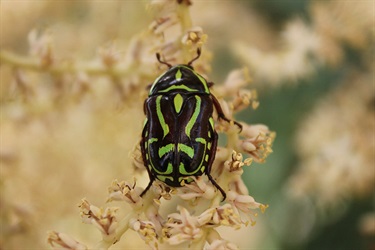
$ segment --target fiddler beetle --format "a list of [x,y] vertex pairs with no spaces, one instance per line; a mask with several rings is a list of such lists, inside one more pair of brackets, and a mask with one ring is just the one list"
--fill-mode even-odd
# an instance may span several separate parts
[[[172,187],[180,187],[192,180],[188,177],[206,174],[208,178],[221,193],[225,201],[226,193],[217,183],[210,174],[217,147],[218,136],[214,126],[213,111],[215,107],[219,119],[229,122],[215,96],[211,94],[209,88],[213,85],[193,69],[192,63],[200,57],[202,51],[198,48],[197,55],[187,64],[179,64],[174,66],[161,60],[159,52],[156,56],[159,63],[167,65],[169,69],[155,80],[149,91],[148,97],[144,103],[144,110],[146,117],[144,124],[140,146],[144,164],[148,172],[150,182],[141,195],[142,196],[147,192],[155,179],[159,180]],[[242,130],[242,125],[234,121],[237,126]]]

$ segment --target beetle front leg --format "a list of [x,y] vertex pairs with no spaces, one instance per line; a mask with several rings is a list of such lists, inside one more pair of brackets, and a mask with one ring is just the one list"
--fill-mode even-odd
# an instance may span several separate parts
[[[218,118],[227,121],[229,123],[232,121],[226,117],[223,111],[219,102],[215,96],[211,94],[211,97],[213,101],[213,103],[217,112],[218,116]],[[234,120],[233,119],[233,123],[239,127],[240,131],[242,131],[242,125],[236,121]]]
[[141,194],[140,196],[143,197],[144,194],[149,190],[153,183],[154,179],[150,174],[150,181],[146,188],[144,190]]
[[[149,177],[150,180],[148,185],[147,186],[141,194],[140,196],[143,197],[144,194],[149,190],[153,183],[155,179],[155,178],[152,174],[148,167],[146,166],[147,162],[144,156],[145,156],[145,150],[141,145],[141,152],[142,154],[145,167],[148,173]],[[141,142],[142,145],[143,141],[143,139]]]

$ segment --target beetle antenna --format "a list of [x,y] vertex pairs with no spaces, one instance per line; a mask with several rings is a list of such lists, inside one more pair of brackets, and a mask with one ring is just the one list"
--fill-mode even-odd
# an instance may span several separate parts
[[190,66],[192,66],[192,63],[198,59],[200,57],[201,53],[201,49],[199,48],[197,48],[197,56],[190,61],[187,65]]
[[156,53],[157,60],[162,64],[164,64],[168,66],[170,68],[173,66],[165,61],[163,61],[162,62],[160,53]]

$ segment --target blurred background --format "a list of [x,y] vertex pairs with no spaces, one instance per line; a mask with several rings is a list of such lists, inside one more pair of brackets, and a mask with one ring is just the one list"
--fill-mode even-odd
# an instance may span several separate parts
[[[232,69],[247,67],[252,81],[250,88],[257,90],[260,105],[256,110],[246,109],[235,118],[253,124],[264,123],[277,134],[272,153],[264,164],[254,164],[245,170],[245,179],[251,195],[259,202],[270,205],[265,214],[258,215],[257,222],[240,241],[240,249],[375,249],[375,97],[374,68],[375,6],[373,0],[347,1],[312,1],[304,0],[260,1],[197,1],[190,7],[193,24],[201,27],[208,36],[206,47],[212,54],[210,78],[217,84],[221,84]],[[147,66],[140,65],[121,76],[100,74],[99,61],[121,60],[133,66],[129,52],[135,51],[134,39],[147,29],[153,20],[147,9],[147,1],[2,1],[0,3],[0,44],[2,53],[11,52],[22,57],[2,59],[0,66],[0,192],[0,249],[48,249],[46,233],[49,229],[65,232],[81,240],[94,242],[98,235],[95,230],[80,222],[77,205],[82,197],[87,197],[92,203],[103,204],[106,198],[106,189],[113,179],[132,181],[133,169],[129,153],[139,140],[143,119],[143,88],[152,82]],[[74,74],[43,70],[29,70],[33,62],[31,56],[42,58],[46,64],[57,61],[68,68],[72,62],[83,62],[89,73]],[[15,61],[19,67],[11,67]],[[145,185],[148,179],[139,181]]]

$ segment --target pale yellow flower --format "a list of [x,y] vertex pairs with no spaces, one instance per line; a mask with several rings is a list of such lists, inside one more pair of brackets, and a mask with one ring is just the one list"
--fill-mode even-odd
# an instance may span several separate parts
[[[0,197],[0,202],[6,204],[5,218],[11,217],[15,220],[4,220],[10,240],[5,245],[9,248],[18,248],[22,245],[16,239],[21,235],[32,242],[33,232],[52,227],[60,228],[75,221],[68,215],[73,214],[75,195],[86,194],[91,200],[101,196],[99,190],[115,177],[127,180],[123,181],[114,180],[108,189],[107,206],[97,206],[85,199],[79,204],[82,221],[101,233],[97,235],[86,229],[80,230],[80,240],[91,243],[86,246],[64,234],[53,231],[48,234],[48,243],[55,248],[80,249],[108,249],[114,245],[120,248],[136,246],[142,241],[153,249],[165,247],[190,247],[195,249],[236,248],[235,244],[223,239],[215,228],[224,227],[237,229],[248,224],[246,216],[241,215],[238,208],[261,210],[261,206],[251,206],[253,200],[241,178],[243,172],[242,167],[266,157],[273,142],[267,139],[272,132],[266,127],[262,127],[262,134],[248,133],[247,124],[234,122],[236,113],[248,107],[256,108],[258,104],[256,91],[247,89],[250,78],[247,69],[233,70],[222,85],[218,84],[210,89],[221,105],[224,113],[231,121],[214,117],[217,132],[228,134],[228,146],[218,147],[210,175],[223,190],[217,188],[206,175],[198,177],[187,177],[183,187],[173,188],[159,181],[155,181],[147,192],[140,196],[147,184],[145,177],[147,173],[139,146],[131,150],[133,144],[139,144],[144,116],[142,101],[146,98],[149,86],[167,67],[157,62],[155,54],[159,53],[162,59],[172,65],[190,62],[197,57],[198,48],[202,50],[199,60],[194,61],[194,69],[209,81],[212,53],[206,46],[208,35],[202,27],[194,24],[190,14],[191,0],[161,0],[151,1],[147,6],[149,16],[131,20],[133,25],[123,25],[127,20],[126,14],[134,12],[121,2],[102,5],[94,2],[81,3],[87,10],[87,19],[95,22],[76,25],[66,22],[45,32],[29,32],[30,54],[13,53],[11,48],[0,52],[1,66],[1,80],[7,84],[1,86],[1,113],[0,128],[8,134],[4,139],[1,135],[0,158],[6,165],[5,171],[7,179],[6,185],[2,186],[10,195]],[[127,241],[122,239],[128,231],[138,232],[140,241]],[[250,151],[244,143],[252,144],[251,157],[243,161],[242,153]],[[8,185],[14,181],[19,189],[12,191]],[[119,16],[102,15],[105,11]],[[35,220],[41,227],[34,230]],[[231,197],[224,202],[225,192]],[[12,88],[16,88],[17,95],[12,94]],[[241,124],[245,130],[239,135]],[[130,160],[125,157],[130,150]],[[45,247],[37,244],[36,249]],[[12,199],[16,194],[20,199]],[[55,13],[64,14],[57,9]],[[33,180],[25,183],[24,179]]]
[[373,167],[375,152],[375,143],[373,139],[373,135],[375,128],[374,111],[372,107],[375,96],[373,91],[372,73],[367,73],[363,75],[355,75],[341,86],[335,89],[319,102],[313,111],[301,125],[297,136],[297,152],[301,159],[299,171],[292,176],[289,187],[289,192],[295,197],[312,196],[319,206],[324,207],[340,204],[340,200],[367,195],[372,192],[375,184],[375,173]]

